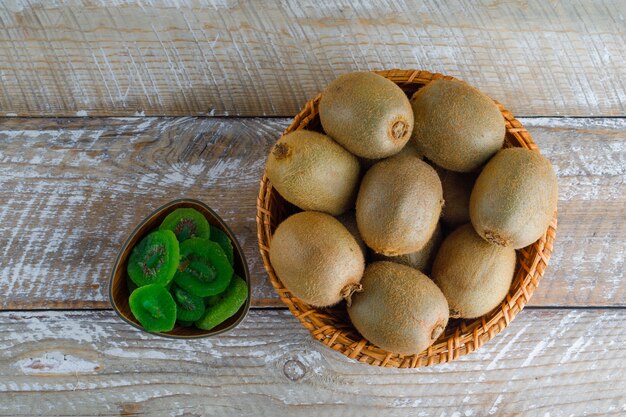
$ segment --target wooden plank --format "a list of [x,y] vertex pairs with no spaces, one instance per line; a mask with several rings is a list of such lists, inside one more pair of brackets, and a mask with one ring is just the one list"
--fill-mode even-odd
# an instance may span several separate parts
[[355,362],[317,342],[284,310],[255,310],[242,325],[229,334],[202,340],[177,341],[146,335],[125,324],[110,312],[5,312],[0,314],[0,415],[13,416],[36,415],[177,415],[264,416],[321,414],[328,416],[362,415],[367,416],[416,415],[451,416],[526,415],[530,416],[623,415],[626,410],[626,350],[626,310],[532,310],[521,313],[506,330],[476,352],[453,363],[415,370],[379,368]]
[[520,119],[532,135],[543,153],[554,165],[559,181],[558,224],[555,248],[546,274],[530,305],[605,305],[626,306],[626,262],[626,119]]
[[[0,120],[0,291],[0,309],[108,307],[107,288],[110,271],[118,250],[134,226],[155,208],[168,201],[183,196],[198,198],[213,207],[231,226],[243,246],[251,268],[255,306],[274,306],[280,304],[263,268],[258,251],[254,218],[258,184],[269,149],[288,123],[287,119],[154,118],[60,119],[10,119]],[[626,286],[624,262],[626,251],[626,225],[623,220],[626,201],[626,119],[521,119],[557,170],[560,188],[559,221],[555,251],[546,274],[531,302],[535,306],[626,306]]]
[[493,96],[519,115],[625,116],[626,91],[623,76],[626,71],[625,27],[619,11],[624,9],[622,0],[579,0],[562,3],[537,0],[476,2],[451,0],[334,2],[329,0],[236,2],[230,1],[191,2],[172,0],[115,2],[115,5],[85,0],[33,0],[26,2],[3,2],[0,6],[0,114],[25,116],[124,115],[292,115],[336,76],[350,71],[399,68],[428,70],[460,77]]
[[3,251],[0,270],[0,291],[7,296],[2,298],[1,308],[27,308],[39,306],[49,308],[108,307],[108,279],[118,250],[136,225],[160,205],[180,197],[197,198],[212,207],[229,224],[243,246],[254,276],[254,299],[261,300],[269,294],[256,244],[255,207],[260,177],[269,148],[286,124],[285,120],[165,119],[94,119],[4,119],[0,124],[2,151],[0,167],[0,247]]

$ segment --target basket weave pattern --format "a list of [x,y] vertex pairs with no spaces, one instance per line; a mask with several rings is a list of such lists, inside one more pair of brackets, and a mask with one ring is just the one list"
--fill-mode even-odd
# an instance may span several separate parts
[[[477,349],[505,328],[529,301],[543,275],[551,255],[557,227],[556,213],[546,233],[532,245],[517,251],[517,263],[514,278],[509,293],[498,308],[480,318],[468,320],[450,320],[446,330],[433,345],[423,352],[413,355],[401,355],[386,351],[370,343],[355,330],[348,317],[343,303],[333,308],[319,308],[311,306],[291,294],[282,284],[274,272],[269,259],[269,247],[272,235],[279,223],[291,214],[300,210],[287,202],[278,194],[264,174],[261,181],[257,202],[257,233],[260,252],[271,282],[282,300],[314,338],[329,347],[353,359],[376,366],[414,368],[452,361]],[[410,96],[421,87],[436,79],[454,79],[453,77],[417,70],[390,70],[376,72],[395,82]],[[508,110],[496,102],[505,120],[506,126],[505,147],[521,147],[539,151],[530,135]],[[300,129],[322,131],[318,115],[318,105],[321,94],[306,104],[304,108],[295,118],[284,134]]]

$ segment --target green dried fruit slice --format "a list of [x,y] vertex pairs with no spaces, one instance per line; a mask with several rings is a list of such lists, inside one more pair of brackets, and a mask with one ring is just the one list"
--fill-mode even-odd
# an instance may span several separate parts
[[138,243],[133,249],[128,261],[127,270],[129,276],[134,283],[140,287],[151,284],[159,284],[164,286],[170,283],[179,265],[179,244],[174,233],[168,230],[157,230],[149,234]]
[[172,296],[162,285],[154,284],[150,284],[138,288],[130,294],[129,303],[130,307],[133,314],[144,328],[146,330],[152,332],[163,332],[173,330],[176,319],[176,304]]
[[234,263],[234,252],[232,243],[230,239],[226,233],[220,229],[210,224],[211,234],[211,240],[219,244],[223,250],[232,266]]
[[248,296],[248,287],[246,282],[241,278],[235,275],[232,279],[230,284],[227,289],[223,293],[219,295],[219,300],[213,305],[208,307],[203,316],[195,322],[196,327],[206,330],[210,330],[226,320],[236,314],[241,307],[245,302]]
[[210,238],[211,232],[209,224],[203,214],[192,208],[180,208],[169,214],[163,221],[158,230],[172,230],[180,243],[194,237],[208,239]]
[[189,321],[177,320],[176,323],[181,326],[184,327],[191,327],[195,324],[194,323],[193,321]]
[[229,284],[233,273],[233,269],[220,246],[216,243],[206,239],[196,238],[191,238],[180,244],[180,265],[174,277],[174,282],[183,289],[192,294],[200,297],[204,297],[218,294],[224,291]]
[[194,295],[188,292],[176,285],[171,288],[171,293],[176,304],[177,309],[176,312],[178,321],[191,322],[199,319],[203,314],[205,310],[204,300],[200,297]]

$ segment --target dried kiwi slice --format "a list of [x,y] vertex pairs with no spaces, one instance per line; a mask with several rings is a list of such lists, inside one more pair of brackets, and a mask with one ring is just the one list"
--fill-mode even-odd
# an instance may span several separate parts
[[163,332],[173,330],[176,319],[176,304],[171,294],[162,285],[154,284],[150,284],[138,288],[130,295],[129,302],[130,307],[133,314],[144,328],[146,330],[152,332]]
[[151,284],[159,284],[164,286],[170,283],[179,265],[179,244],[174,233],[168,230],[157,230],[149,234],[138,243],[133,249],[128,261],[127,270],[129,276],[136,285],[140,287]]
[[188,322],[192,322],[199,319],[203,314],[205,310],[205,305],[203,299],[188,292],[176,285],[171,288],[171,293],[176,304],[176,317],[178,321]]
[[211,240],[219,244],[223,250],[232,266],[234,263],[234,255],[233,246],[231,241],[227,234],[220,229],[210,224],[211,234]]
[[234,315],[235,315],[240,308],[245,302],[248,296],[248,287],[246,282],[241,278],[235,275],[232,279],[230,284],[224,292],[218,296],[219,300],[211,306],[209,306],[203,316],[195,322],[196,327],[206,330],[210,330]]
[[172,230],[180,243],[194,237],[208,239],[210,238],[211,232],[209,224],[205,217],[201,213],[194,209],[190,208],[180,208],[169,214],[163,221],[159,227],[160,230]]
[[180,265],[174,277],[174,281],[178,286],[192,294],[200,297],[204,297],[218,294],[224,291],[230,282],[233,273],[233,269],[220,246],[216,243],[206,239],[196,238],[192,238],[185,241],[180,244]]

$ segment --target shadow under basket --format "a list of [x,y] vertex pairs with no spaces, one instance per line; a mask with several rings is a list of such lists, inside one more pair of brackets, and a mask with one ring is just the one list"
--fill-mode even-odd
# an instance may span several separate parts
[[[111,303],[116,313],[129,324],[145,332],[165,337],[179,339],[203,338],[227,332],[237,326],[246,316],[250,307],[251,284],[247,264],[242,250],[234,235],[218,215],[200,201],[191,199],[179,199],[163,205],[148,216],[131,234],[122,247],[116,261],[110,278],[109,295]],[[179,208],[192,208],[202,213],[210,224],[226,233],[232,242],[234,255],[234,273],[246,281],[248,288],[248,298],[236,314],[214,328],[210,330],[204,330],[193,327],[185,327],[177,325],[174,329],[168,332],[147,332],[139,323],[132,313],[129,306],[129,289],[127,283],[127,267],[128,259],[133,248],[150,232],[157,229],[167,215]]]
[[[269,248],[272,235],[276,228],[286,217],[300,210],[284,200],[272,186],[265,173],[262,178],[257,201],[257,233],[260,252],[271,282],[283,302],[313,337],[325,345],[357,361],[377,366],[408,368],[414,368],[452,361],[477,349],[505,328],[529,301],[543,275],[551,255],[556,232],[557,220],[556,212],[550,225],[543,236],[534,243],[517,251],[517,261],[514,278],[508,294],[499,307],[479,318],[468,320],[450,320],[445,332],[426,350],[418,354],[404,355],[388,352],[372,344],[362,337],[350,322],[343,303],[331,308],[316,308],[293,296],[282,284],[276,275],[269,260]],[[453,77],[416,70],[388,70],[375,72],[397,83],[409,97],[420,88],[434,80],[443,79],[453,80]],[[521,147],[540,152],[530,135],[518,120],[500,104],[496,102],[505,120],[506,128],[505,147]],[[283,134],[302,129],[323,132],[318,115],[318,105],[321,94],[307,103]]]

